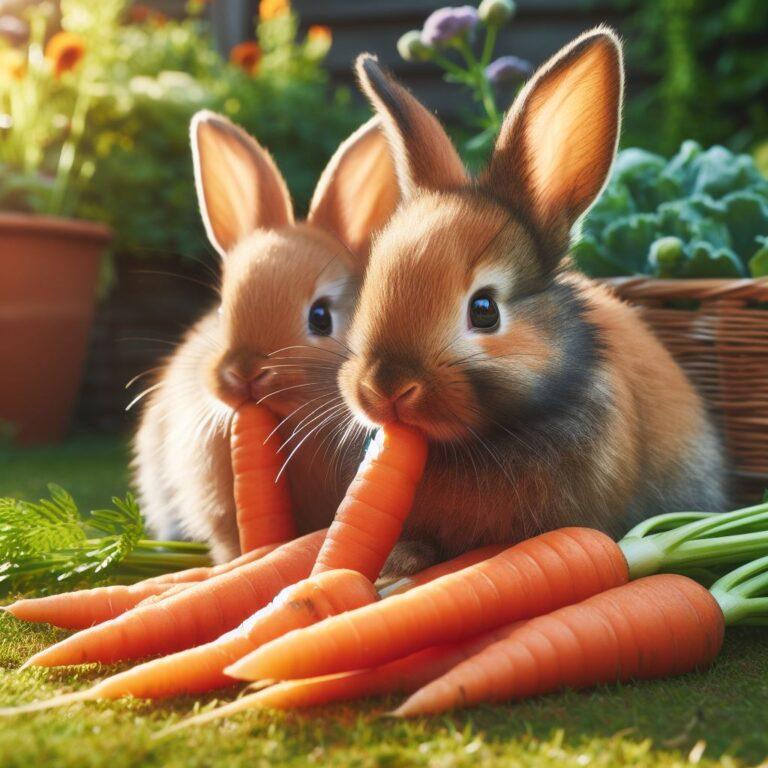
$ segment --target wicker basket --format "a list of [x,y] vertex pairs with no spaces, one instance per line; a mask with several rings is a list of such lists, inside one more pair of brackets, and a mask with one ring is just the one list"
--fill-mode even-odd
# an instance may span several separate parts
[[644,317],[680,364],[708,402],[714,416],[719,422],[731,462],[731,494],[733,501],[748,504],[759,500],[768,485],[768,279],[714,279],[662,280],[647,278],[617,278],[606,281],[625,301],[643,308]]

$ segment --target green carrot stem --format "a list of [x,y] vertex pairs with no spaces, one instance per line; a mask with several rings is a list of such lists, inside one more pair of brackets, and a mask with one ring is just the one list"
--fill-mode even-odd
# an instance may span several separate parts
[[722,609],[727,624],[768,624],[768,597],[764,595],[768,588],[768,555],[746,564],[725,575],[712,586],[710,591]]
[[668,531],[676,528],[687,523],[711,517],[719,513],[695,512],[674,512],[658,515],[647,519],[638,524],[625,534],[624,538],[642,537],[651,534]]

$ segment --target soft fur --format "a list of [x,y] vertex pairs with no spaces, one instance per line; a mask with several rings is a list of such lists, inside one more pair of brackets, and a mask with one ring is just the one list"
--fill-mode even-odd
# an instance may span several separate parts
[[[253,139],[221,116],[203,112],[194,118],[191,131],[198,196],[209,240],[223,258],[222,301],[193,327],[165,365],[156,385],[151,387],[135,442],[135,479],[143,510],[153,531],[163,539],[183,535],[210,541],[216,561],[227,560],[239,553],[229,446],[229,427],[234,409],[247,399],[262,399],[281,417],[288,476],[300,533],[329,524],[361,452],[360,430],[341,450],[339,444],[347,422],[336,384],[337,371],[347,354],[342,338],[366,259],[371,235],[391,215],[399,196],[392,162],[377,120],[369,121],[340,147],[318,182],[307,223],[295,223],[286,186],[269,154]],[[308,307],[319,297],[329,298],[334,324],[332,336],[310,335],[307,324]]]
[[[346,401],[364,424],[379,424],[395,418],[423,429],[432,442],[427,470],[401,544],[389,565],[391,571],[414,569],[483,544],[512,542],[561,525],[591,525],[618,535],[631,523],[652,514],[681,509],[721,510],[724,506],[722,449],[701,400],[675,362],[634,311],[601,287],[564,268],[571,229],[604,188],[618,141],[622,83],[621,49],[613,33],[601,27],[580,37],[541,68],[521,93],[506,118],[487,170],[477,180],[469,178],[440,124],[368,54],[357,61],[362,86],[383,119],[405,201],[375,241],[348,342],[355,355],[342,366],[339,382]],[[499,330],[484,333],[468,326],[467,304],[477,289],[487,289],[500,306]]]

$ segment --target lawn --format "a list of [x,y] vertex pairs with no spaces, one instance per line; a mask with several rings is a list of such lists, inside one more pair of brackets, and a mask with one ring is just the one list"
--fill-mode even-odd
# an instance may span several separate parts
[[[198,728],[160,742],[151,734],[200,706],[212,706],[213,696],[198,703],[188,698],[157,706],[143,701],[83,705],[0,721],[0,766],[88,767],[183,766],[367,766],[611,766],[756,765],[768,758],[768,636],[764,630],[731,630],[722,655],[712,670],[678,679],[545,697],[525,704],[483,708],[452,716],[404,723],[380,717],[387,709],[387,701],[299,714],[247,713],[226,722]],[[84,507],[101,504],[126,488],[126,448],[116,440],[84,439],[55,448],[0,453],[0,495],[14,494],[35,498],[45,493],[46,482],[54,481],[69,489]],[[0,705],[8,705],[83,687],[108,672],[95,666],[57,672],[13,671],[26,657],[58,636],[46,627],[26,627],[5,615],[0,618]]]

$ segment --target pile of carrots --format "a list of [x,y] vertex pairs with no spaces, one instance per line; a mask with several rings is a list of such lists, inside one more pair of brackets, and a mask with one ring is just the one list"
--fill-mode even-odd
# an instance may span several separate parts
[[[216,710],[181,722],[175,729],[247,709],[304,707],[380,694],[411,694],[394,714],[408,716],[435,713],[480,702],[518,699],[570,687],[679,674],[710,664],[720,650],[726,623],[766,622],[768,604],[768,504],[721,515],[694,513],[661,516],[640,525],[618,543],[596,530],[571,527],[549,532],[507,548],[497,546],[473,551],[377,591],[375,582],[401,532],[426,464],[428,445],[421,434],[396,422],[379,430],[329,529],[295,539],[287,485],[274,481],[281,462],[274,436],[276,420],[263,406],[252,404],[239,410],[233,425],[232,451],[242,556],[231,563],[155,578],[127,587],[111,587],[18,601],[5,609],[18,618],[81,630],[30,658],[24,666],[54,666],[158,657],[106,678],[89,689],[3,711],[8,715],[82,701],[133,696],[153,699],[204,692],[246,680],[260,689]],[[690,576],[715,584],[708,589]]]

